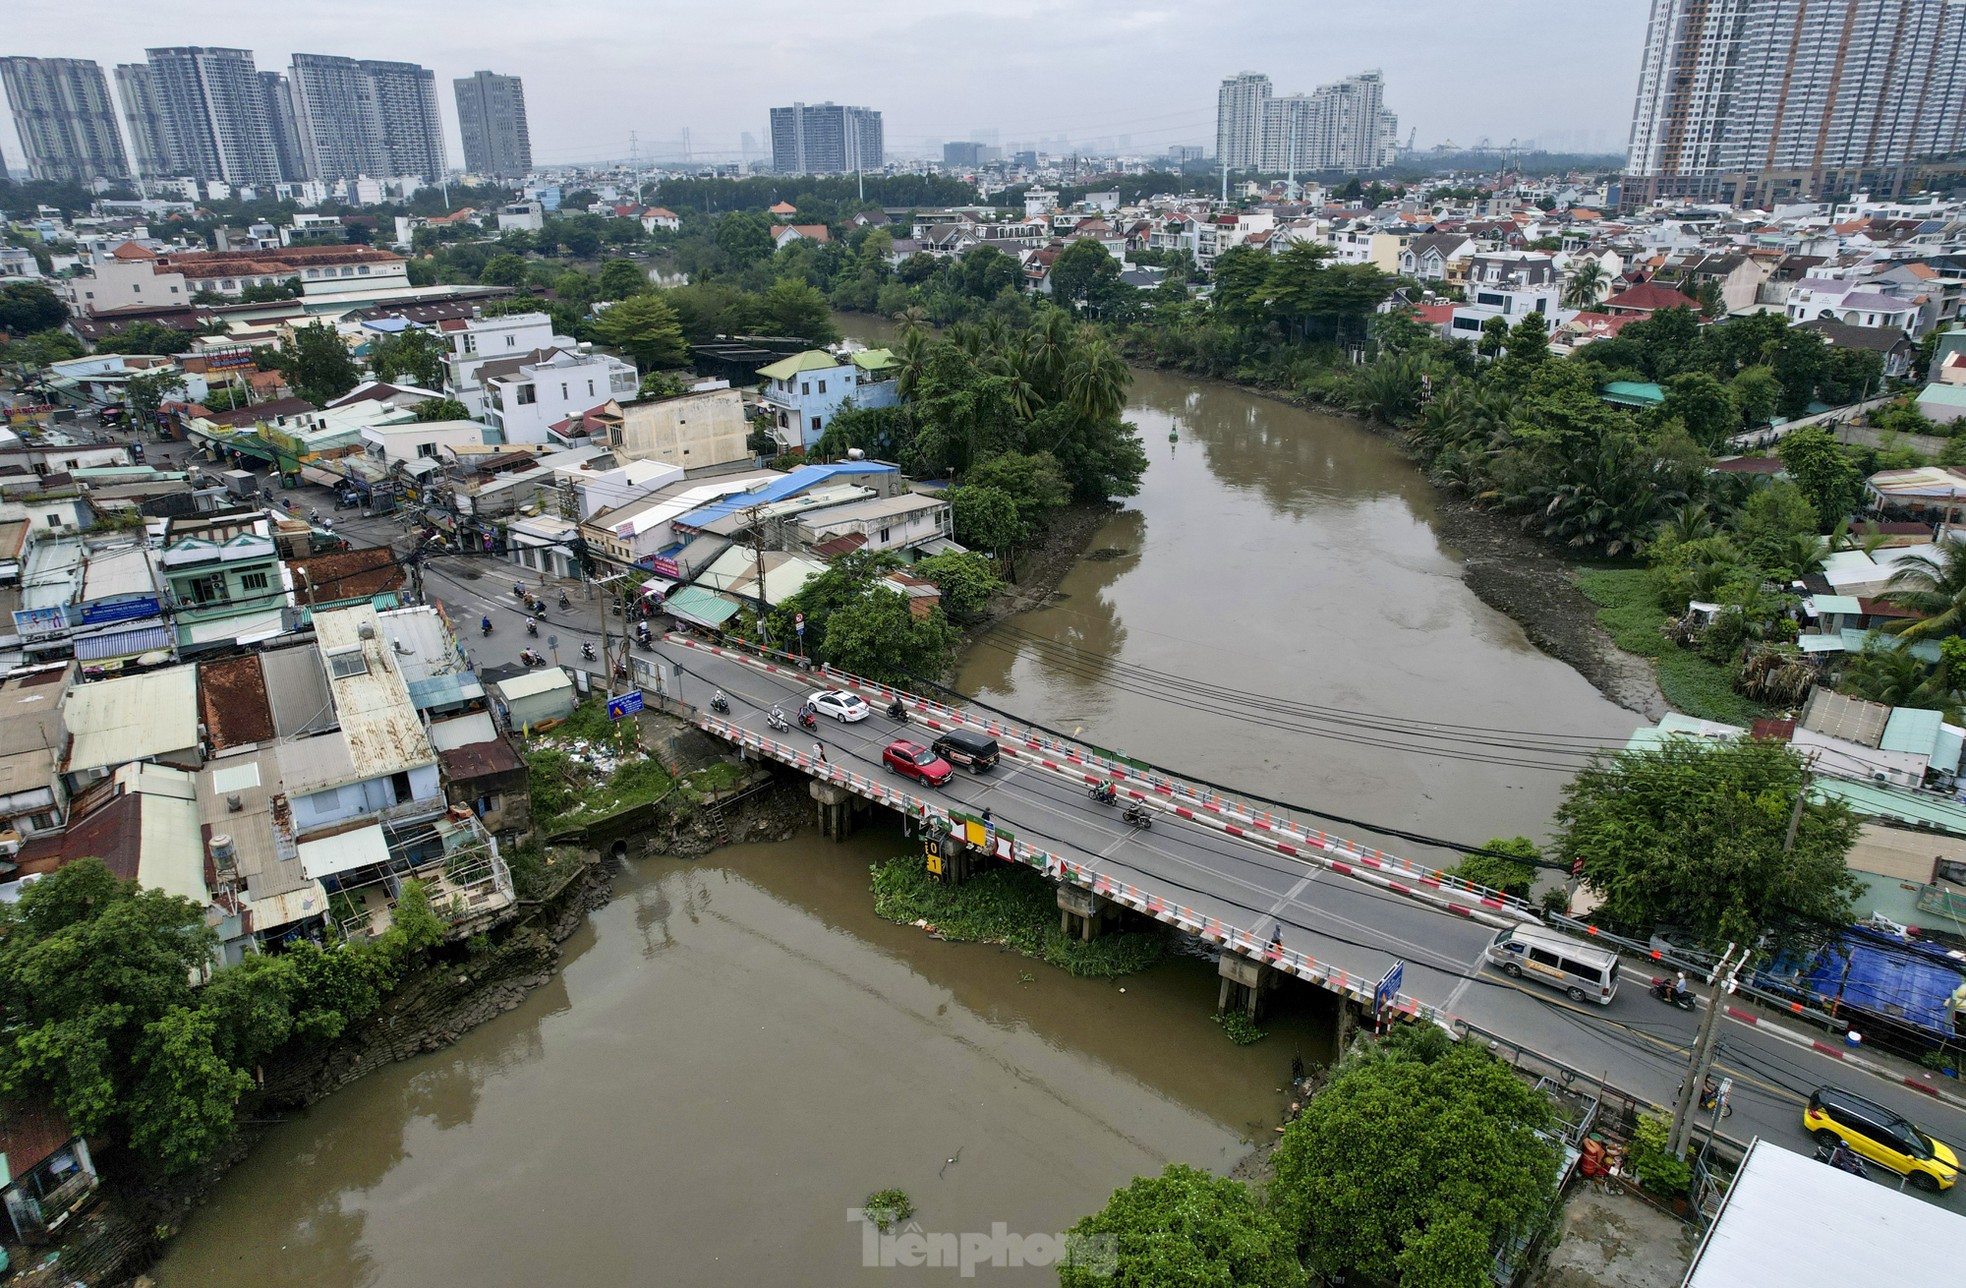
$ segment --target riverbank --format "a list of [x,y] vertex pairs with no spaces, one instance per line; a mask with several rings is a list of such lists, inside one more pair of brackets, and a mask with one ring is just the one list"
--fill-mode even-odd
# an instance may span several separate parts
[[1008,582],[975,619],[963,624],[961,653],[967,653],[976,640],[1010,617],[1044,606],[1058,590],[1061,583],[1081,558],[1085,557],[1098,530],[1122,508],[1116,504],[1076,501],[1051,514],[1044,533],[1037,543],[1017,555],[1017,580]]
[[[562,946],[613,898],[614,857],[602,848],[587,849],[557,886],[527,902],[521,917],[496,930],[487,946],[452,946],[391,993],[376,1016],[324,1048],[276,1054],[261,1071],[261,1082],[239,1103],[237,1132],[222,1154],[194,1171],[160,1180],[145,1176],[127,1153],[110,1147],[97,1152],[103,1199],[69,1226],[51,1248],[21,1251],[15,1283],[25,1288],[66,1288],[74,1283],[136,1286],[186,1219],[205,1202],[224,1175],[247,1158],[270,1130],[372,1073],[418,1055],[444,1050],[487,1022],[520,1007],[529,995],[554,980],[562,966]],[[795,835],[805,822],[805,795],[788,779],[729,808],[724,822],[737,839],[780,840]],[[698,857],[723,843],[701,811],[692,810],[645,834],[643,855]]]

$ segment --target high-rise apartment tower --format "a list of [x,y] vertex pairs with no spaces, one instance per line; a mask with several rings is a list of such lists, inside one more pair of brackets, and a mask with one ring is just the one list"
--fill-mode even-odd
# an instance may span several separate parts
[[812,105],[799,103],[770,110],[773,168],[781,174],[837,174],[878,170],[884,165],[882,113],[878,110],[827,103]]
[[532,154],[523,85],[520,77],[481,71],[453,80],[466,170],[478,174],[510,179],[522,178],[532,171]]
[[88,184],[96,178],[129,178],[130,171],[108,85],[98,62],[66,58],[0,57],[0,74],[31,178]]

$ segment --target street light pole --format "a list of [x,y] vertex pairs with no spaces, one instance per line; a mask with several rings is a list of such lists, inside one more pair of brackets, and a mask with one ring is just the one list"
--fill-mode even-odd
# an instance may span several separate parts
[[1742,948],[1738,961],[1734,959],[1736,945],[1730,943],[1708,978],[1708,982],[1715,986],[1694,1047],[1688,1075],[1676,1099],[1669,1140],[1669,1150],[1674,1158],[1682,1158],[1688,1147],[1695,1121],[1694,1107],[1712,1066],[1719,1017],[1724,1005],[1723,998],[1735,990],[1737,973],[1747,960],[1752,948]]

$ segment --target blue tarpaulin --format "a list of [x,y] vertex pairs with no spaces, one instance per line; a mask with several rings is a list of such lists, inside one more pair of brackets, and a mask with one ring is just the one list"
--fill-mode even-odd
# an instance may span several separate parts
[[1946,1013],[1946,1002],[1966,977],[1966,963],[1957,966],[1909,947],[1866,943],[1846,936],[1823,948],[1800,983],[1808,992],[1838,1002],[1839,1009],[1856,1008],[1940,1035],[1950,1035],[1954,1028]]

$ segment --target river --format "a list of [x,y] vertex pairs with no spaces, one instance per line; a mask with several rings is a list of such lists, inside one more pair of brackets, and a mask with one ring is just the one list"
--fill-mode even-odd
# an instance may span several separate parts
[[[564,971],[520,1006],[445,1050],[373,1074],[270,1132],[177,1235],[153,1273],[166,1288],[353,1288],[358,1285],[948,1282],[955,1270],[862,1269],[863,1233],[846,1215],[869,1191],[897,1185],[913,1196],[925,1232],[1059,1231],[1129,1178],[1176,1160],[1227,1171],[1278,1118],[1291,1056],[1328,1060],[1314,1016],[1278,1015],[1263,1043],[1234,1048],[1210,1020],[1217,979],[1207,962],[1182,957],[1126,982],[1083,981],[989,947],[947,944],[872,916],[866,866],[902,850],[898,833],[868,832],[839,847],[813,838],[632,865],[616,882],[617,897],[568,943]],[[1522,750],[1513,731],[1620,742],[1636,722],[1469,593],[1435,532],[1437,497],[1390,445],[1357,426],[1220,386],[1137,372],[1130,402],[1153,459],[1141,493],[1105,525],[1047,606],[1008,621],[972,650],[958,678],[963,690],[1128,753],[1383,827],[1464,840],[1545,831],[1565,775],[1493,761],[1575,761]],[[1055,1283],[1050,1269],[984,1269],[996,1283]],[[855,338],[881,343],[889,333],[859,317],[842,319]]]

